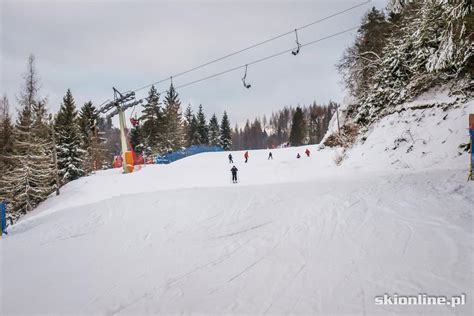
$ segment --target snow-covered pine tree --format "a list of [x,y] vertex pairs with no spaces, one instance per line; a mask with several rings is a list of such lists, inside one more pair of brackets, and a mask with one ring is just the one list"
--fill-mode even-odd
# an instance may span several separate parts
[[105,147],[106,140],[105,133],[100,130],[96,124],[96,128],[93,128],[91,136],[91,140],[89,152],[89,156],[91,157],[92,167],[93,165],[93,170],[102,170],[107,164],[107,151]]
[[247,119],[242,132],[242,141],[243,149],[249,149],[251,145],[250,133],[251,131],[250,123],[249,119]]
[[246,143],[246,149],[256,149],[263,148],[263,132],[261,123],[259,118],[255,118],[253,122],[253,123],[246,125],[245,131],[244,131]]
[[191,146],[192,145],[191,138],[192,132],[191,134],[190,127],[193,116],[193,113],[192,108],[190,104],[188,104],[185,110],[183,117],[183,129],[185,137],[185,143],[187,147]]
[[47,172],[48,176],[45,180],[43,186],[47,192],[51,192],[57,189],[56,176],[57,170],[53,158],[55,147],[54,149],[53,136],[54,130],[52,126],[51,115],[48,114],[46,103],[46,99],[37,101],[33,105],[33,126],[32,133],[34,133],[34,141],[38,144],[42,144],[42,149],[43,153],[41,159],[42,163],[38,163],[42,166],[42,171]]
[[[464,72],[474,72],[474,47],[473,42],[474,22],[473,5],[471,0],[466,0],[448,1],[438,0],[433,2],[437,3],[439,17],[435,17],[443,21],[443,28],[436,35],[439,42],[436,50],[429,57],[426,67],[429,72],[435,72],[444,70],[452,67],[458,75]],[[424,9],[425,13],[428,10]]]
[[452,91],[465,96],[473,94],[472,84],[469,77],[474,73],[472,69],[474,64],[472,39],[469,38],[474,24],[472,16],[472,2],[465,0],[448,1],[440,0],[428,1],[394,1],[398,9],[389,12],[391,21],[392,29],[387,39],[387,43],[380,55],[380,64],[367,84],[357,79],[355,84],[360,86],[362,91],[358,96],[358,106],[353,110],[354,116],[359,123],[366,124],[393,111],[394,107],[436,85],[448,85],[452,87]]
[[262,148],[268,148],[268,144],[269,136],[266,130],[267,129],[263,129],[262,136]]
[[[237,150],[242,149],[241,140],[241,135],[240,130],[238,126],[238,124],[236,124],[233,131],[232,132],[232,148],[233,150]],[[220,146],[220,141],[219,144]]]
[[0,181],[0,196],[7,199],[10,205],[11,212],[10,216],[15,220],[20,216],[32,210],[37,204],[45,199],[54,189],[53,181],[54,173],[51,156],[51,149],[48,142],[35,135],[36,132],[42,132],[33,127],[34,124],[33,113],[25,108],[18,115],[18,122],[14,129],[13,154],[11,157],[13,160],[13,168],[6,172]]
[[389,0],[388,4],[387,5],[387,10],[392,13],[395,14],[400,14],[404,8],[407,4],[413,1],[414,0]]
[[392,27],[390,23],[386,20],[383,12],[378,10],[374,7],[363,18],[361,27],[359,28],[357,37],[353,46],[349,47],[344,53],[342,58],[337,66],[339,71],[342,75],[344,84],[354,96],[359,97],[364,94],[371,82],[374,75],[380,64],[382,51],[385,46]]
[[[165,125],[163,109],[161,108],[160,95],[154,86],[151,86],[146,99],[147,103],[143,107],[142,115],[140,119],[141,124],[141,128],[143,147],[143,154],[147,157],[164,152],[164,132],[166,127]],[[138,140],[136,136],[134,140]]]
[[101,137],[102,133],[99,129],[99,114],[96,108],[91,101],[87,101],[81,108],[79,112],[78,123],[80,131],[82,147],[86,154],[84,157],[84,172],[89,173],[95,169],[101,169],[105,158],[104,139]]
[[195,115],[192,115],[192,117],[190,123],[188,127],[188,133],[187,137],[189,141],[189,145],[191,146],[194,145],[199,145],[200,143],[200,135],[198,129],[198,121]]
[[310,144],[314,144],[319,142],[319,128],[322,124],[320,122],[320,117],[314,112],[310,112],[308,119],[308,128],[309,142]]
[[92,141],[92,132],[91,128],[94,124],[94,117],[93,108],[92,102],[88,101],[79,109],[79,113],[77,119],[77,123],[79,128],[81,143],[81,147],[84,151],[84,155],[82,158],[83,162],[82,169],[84,170],[84,174],[88,174],[92,172],[93,166],[90,148]]
[[142,130],[140,125],[136,125],[131,128],[130,133],[130,139],[131,145],[136,153],[141,155],[143,152],[145,147],[143,143],[142,136]]
[[220,143],[221,147],[225,150],[229,150],[232,146],[232,134],[230,124],[230,122],[226,111],[225,110],[221,121],[220,130]]
[[215,114],[214,113],[209,122],[209,144],[212,146],[220,146],[220,132],[219,123],[217,118]]
[[304,144],[305,137],[306,133],[306,126],[305,124],[303,112],[301,108],[297,107],[295,112],[293,116],[292,125],[289,140],[292,146],[299,146]]
[[57,152],[59,172],[63,182],[66,183],[85,175],[84,165],[87,155],[85,150],[81,148],[81,135],[78,121],[77,112],[74,99],[70,90],[68,89],[62,103],[59,111],[56,116],[55,125],[55,129],[57,144]]
[[104,160],[103,164],[102,169],[111,167],[115,155],[119,154],[121,150],[119,145],[120,143],[120,130],[113,126],[111,117],[106,118],[99,116],[97,125],[98,125],[100,139],[101,139],[104,150]]
[[208,145],[209,141],[209,133],[208,126],[206,120],[205,114],[204,114],[202,105],[199,105],[199,107],[198,112],[196,117],[197,119],[197,130],[199,134],[199,144],[204,145]]
[[95,107],[91,101],[87,101],[79,110],[78,123],[80,131],[82,144],[84,149],[88,149],[90,146],[91,136],[91,132],[93,128],[95,128],[99,116]]
[[11,155],[13,150],[13,125],[10,113],[9,103],[8,99],[5,94],[0,101],[0,177],[8,170],[12,163],[6,157]]
[[19,102],[21,108],[18,114],[17,122],[14,128],[12,138],[12,155],[7,155],[7,159],[11,162],[12,166],[0,179],[0,199],[6,199],[8,203],[8,217],[15,220],[20,216],[33,209],[37,204],[45,199],[54,189],[54,167],[52,163],[52,146],[50,128],[48,124],[45,100],[41,100],[38,95],[39,87],[39,81],[34,63],[35,59],[32,54],[28,60],[27,72],[24,77],[25,81],[20,93]]
[[169,89],[166,94],[164,102],[165,108],[165,123],[166,128],[165,137],[164,141],[166,146],[167,151],[174,151],[182,149],[184,141],[184,135],[182,118],[181,109],[180,110],[181,103],[179,99],[179,96],[174,87],[172,83]]

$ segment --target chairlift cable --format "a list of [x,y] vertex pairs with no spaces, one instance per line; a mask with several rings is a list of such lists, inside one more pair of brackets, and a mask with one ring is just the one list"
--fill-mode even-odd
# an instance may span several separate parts
[[216,59],[207,62],[189,69],[168,77],[164,79],[159,80],[147,85],[146,85],[131,91],[137,92],[150,87],[157,84],[170,80],[174,77],[178,77],[209,65],[228,58],[238,54],[254,48],[265,44],[275,40],[293,33],[296,30],[300,30],[314,25],[322,22],[329,19],[368,4],[372,0],[368,0],[348,8],[325,17],[307,24],[299,27],[290,31],[273,37],[258,43],[252,45],[242,49],[228,54]]
[[[216,73],[196,80],[174,87],[175,90],[189,86],[209,79],[247,67],[267,60],[293,51],[296,48],[291,48],[262,58],[253,61],[242,65],[238,66]],[[315,44],[317,43],[357,29],[361,26],[354,27],[320,38],[301,45],[300,47],[304,47]],[[165,93],[166,90],[160,92],[160,94]]]

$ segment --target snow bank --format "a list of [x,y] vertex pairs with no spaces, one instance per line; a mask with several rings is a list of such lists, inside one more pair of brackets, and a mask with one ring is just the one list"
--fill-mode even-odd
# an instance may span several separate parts
[[[466,168],[469,164],[469,157],[467,153],[460,151],[459,146],[469,142],[468,117],[470,113],[474,113],[474,99],[462,103],[458,97],[450,95],[448,87],[437,87],[426,92],[415,99],[397,106],[393,114],[388,115],[372,125],[367,132],[363,133],[352,147],[347,149],[339,148],[332,149],[344,158],[341,164],[346,167],[367,170],[402,169],[411,169],[415,170],[436,168],[441,169]],[[355,100],[346,96],[340,111],[340,122],[341,126],[345,123],[347,108]],[[337,123],[335,114],[323,141],[330,135],[337,132]]]
[[[447,111],[439,107],[434,107],[422,109],[410,109],[389,115],[373,125],[365,136],[367,138],[359,142],[348,151],[344,164],[355,168],[374,169],[379,170],[383,168],[398,169],[410,168],[415,170],[428,169],[449,169],[464,168],[467,172],[469,164],[469,157],[468,153],[460,151],[459,145],[469,142],[468,118],[470,113],[474,113],[474,101],[470,101]],[[418,100],[416,104],[423,104]]]

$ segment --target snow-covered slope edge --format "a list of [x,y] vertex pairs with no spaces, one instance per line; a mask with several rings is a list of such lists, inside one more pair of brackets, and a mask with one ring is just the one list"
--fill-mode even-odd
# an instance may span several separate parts
[[[343,157],[342,164],[356,168],[372,169],[395,168],[411,168],[415,170],[431,168],[447,169],[456,168],[468,168],[469,160],[468,153],[458,147],[469,142],[468,121],[469,113],[474,113],[474,100],[461,100],[457,97],[449,95],[448,90],[441,88],[435,88],[406,103],[401,104],[390,114],[382,118],[362,131],[354,144],[348,148],[341,148],[337,149]],[[350,122],[345,114],[349,103],[345,102],[340,115],[341,126]],[[337,132],[336,118],[333,117],[325,139]]]

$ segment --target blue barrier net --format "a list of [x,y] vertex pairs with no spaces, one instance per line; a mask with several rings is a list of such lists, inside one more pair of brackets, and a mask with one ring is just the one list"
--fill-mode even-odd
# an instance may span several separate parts
[[223,148],[216,146],[210,146],[196,145],[185,149],[178,151],[162,155],[158,155],[155,160],[156,164],[167,164],[189,156],[201,153],[208,152],[218,152],[223,151]]

